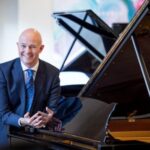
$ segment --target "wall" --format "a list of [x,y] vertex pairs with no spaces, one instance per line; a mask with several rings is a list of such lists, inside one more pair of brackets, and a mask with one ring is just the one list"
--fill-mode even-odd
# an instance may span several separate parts
[[16,34],[18,27],[17,28],[18,11],[18,7],[17,0],[0,0],[0,62],[3,62],[12,58],[17,55],[17,51],[15,51],[16,44],[16,40],[17,36]]
[[18,36],[23,29],[30,27],[34,27],[38,29],[42,34],[44,43],[45,44],[45,48],[43,52],[40,57],[45,60],[54,64],[55,64],[55,60],[53,60],[53,57],[50,61],[51,51],[53,48],[52,27],[53,18],[51,17],[52,9],[51,11],[52,5],[52,1],[50,0],[4,0],[0,0],[0,42],[1,40],[0,49],[0,63],[14,58],[18,56],[17,47],[16,48],[16,43],[18,39]]

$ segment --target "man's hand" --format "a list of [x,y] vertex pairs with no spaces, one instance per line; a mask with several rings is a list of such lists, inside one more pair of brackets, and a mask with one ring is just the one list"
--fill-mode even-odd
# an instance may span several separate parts
[[25,117],[20,119],[20,124],[23,126],[27,125],[31,126],[35,128],[39,128],[46,127],[46,126],[51,120],[53,116],[54,112],[50,109],[47,107],[46,108],[46,113],[44,112],[39,111],[36,113],[31,117],[30,116],[28,112],[23,116]]
[[37,128],[41,128],[46,126],[48,122],[50,122],[53,116],[54,112],[50,109],[47,107],[46,108],[46,113],[44,112],[39,111],[30,118],[30,120],[29,124],[34,127]]
[[46,112],[48,113],[46,113],[39,111],[34,115],[32,116],[30,122],[31,120],[31,125],[35,127],[36,128],[41,128],[46,126],[48,122],[50,122],[53,116],[54,112],[50,109],[47,107],[46,108]]
[[20,125],[22,126],[29,125],[30,120],[30,116],[28,111],[24,116],[23,118],[20,118]]

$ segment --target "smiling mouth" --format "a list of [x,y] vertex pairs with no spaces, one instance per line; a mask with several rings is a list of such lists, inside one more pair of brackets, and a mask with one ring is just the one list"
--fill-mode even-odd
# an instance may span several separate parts
[[29,59],[33,57],[32,55],[22,55],[23,57]]

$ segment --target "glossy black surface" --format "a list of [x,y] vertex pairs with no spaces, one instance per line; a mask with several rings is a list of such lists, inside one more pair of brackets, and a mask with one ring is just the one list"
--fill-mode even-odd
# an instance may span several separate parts
[[96,70],[94,74],[90,79],[89,83],[87,83],[79,95],[95,98],[109,103],[112,102],[117,102],[118,105],[115,111],[115,116],[124,116],[126,117],[131,114],[134,113],[135,116],[142,115],[149,115],[150,111],[149,106],[150,108],[150,98],[149,94],[150,90],[150,58],[149,60],[150,54],[149,48],[150,34],[150,13],[148,5],[148,0],[145,3],[137,13],[136,15],[128,25],[114,44],[103,61]]

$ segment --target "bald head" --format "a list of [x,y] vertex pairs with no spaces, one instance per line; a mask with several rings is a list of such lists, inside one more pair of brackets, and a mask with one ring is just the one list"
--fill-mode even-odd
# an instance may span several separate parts
[[20,34],[18,42],[23,42],[21,41],[25,38],[34,40],[32,41],[35,42],[40,45],[42,44],[42,38],[40,33],[38,33],[40,32],[33,28],[29,28],[27,29],[26,29]]

